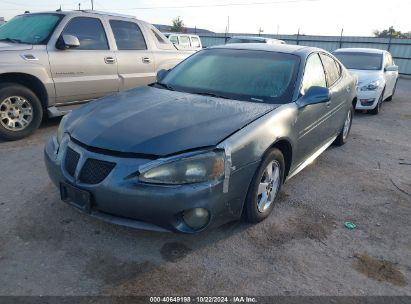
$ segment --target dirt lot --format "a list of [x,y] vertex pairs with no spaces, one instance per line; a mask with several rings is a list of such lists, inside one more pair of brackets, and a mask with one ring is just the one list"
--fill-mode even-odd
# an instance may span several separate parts
[[[401,79],[395,100],[385,103],[379,116],[358,113],[355,118],[349,143],[341,148],[330,148],[311,165],[285,185],[271,218],[253,227],[238,221],[198,235],[184,235],[138,231],[108,224],[91,218],[60,202],[58,193],[49,180],[43,162],[43,147],[47,138],[57,131],[58,120],[47,121],[37,134],[20,142],[0,142],[0,295],[199,295],[231,295],[235,294],[264,295],[411,295],[411,80]],[[357,230],[348,230],[342,226],[348,219],[357,224]]]

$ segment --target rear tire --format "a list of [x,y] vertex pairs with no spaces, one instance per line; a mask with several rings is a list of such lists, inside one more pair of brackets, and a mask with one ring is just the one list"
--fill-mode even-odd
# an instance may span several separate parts
[[351,129],[354,112],[354,106],[353,108],[352,104],[348,112],[345,120],[341,130],[339,134],[334,142],[334,145],[339,146],[341,146],[345,144],[346,143]]
[[26,137],[31,134],[40,126],[43,115],[43,111],[41,103],[38,97],[29,89],[21,85],[12,83],[5,83],[0,85],[0,137],[7,140],[17,140]]
[[274,206],[274,203],[284,181],[285,163],[283,155],[280,150],[274,148],[267,153],[256,172],[250,185],[247,195],[244,208],[245,208],[245,218],[247,222],[254,223],[260,222],[270,215]]

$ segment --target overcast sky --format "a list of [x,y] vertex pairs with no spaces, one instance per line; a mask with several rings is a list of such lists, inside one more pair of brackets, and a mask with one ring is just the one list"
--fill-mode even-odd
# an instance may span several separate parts
[[[267,33],[292,34],[297,33],[299,27],[302,34],[323,35],[338,35],[344,27],[344,35],[365,36],[371,36],[374,29],[384,29],[392,25],[398,30],[405,31],[411,31],[411,0],[279,0],[275,1],[265,0],[135,0],[94,0],[95,9],[133,15],[143,20],[153,23],[170,24],[172,19],[177,16],[181,16],[186,26],[204,28],[217,32],[224,32],[227,25],[227,17],[230,16],[230,32],[256,33],[260,27]],[[0,16],[5,16],[7,21],[14,16],[27,10],[33,12],[56,9],[61,5],[64,10],[77,9],[80,1],[82,9],[91,9],[91,0],[0,0]],[[219,5],[217,6],[199,7],[205,5]]]

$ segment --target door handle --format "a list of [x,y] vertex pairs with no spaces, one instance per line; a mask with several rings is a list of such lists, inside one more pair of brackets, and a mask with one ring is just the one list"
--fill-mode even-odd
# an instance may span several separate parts
[[114,64],[116,62],[115,58],[111,57],[105,57],[104,60],[106,64]]
[[151,61],[152,60],[148,57],[143,57],[142,60],[143,63],[150,63]]

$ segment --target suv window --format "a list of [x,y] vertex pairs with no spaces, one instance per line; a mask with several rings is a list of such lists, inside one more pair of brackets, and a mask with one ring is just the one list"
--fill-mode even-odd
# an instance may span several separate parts
[[310,87],[315,86],[326,87],[326,80],[323,66],[318,54],[313,54],[307,59],[302,85],[301,92],[304,96],[305,93]]
[[177,44],[178,44],[178,40],[177,36],[173,35],[172,36],[171,35],[169,39],[172,43]]
[[191,45],[194,47],[200,47],[200,42],[198,38],[196,37],[191,37]]
[[326,72],[326,76],[328,87],[331,87],[340,77],[340,72],[339,65],[335,60],[328,56],[324,54],[320,54],[321,58],[324,68]]
[[179,44],[182,45],[190,46],[190,44],[189,37],[187,36],[179,36]]
[[164,44],[165,44],[168,42],[164,40],[159,33],[158,30],[153,27],[152,29],[151,27],[151,30],[154,35],[159,43]]
[[143,50],[147,49],[146,43],[143,35],[140,28],[136,23],[116,20],[110,20],[110,25],[112,29],[117,46],[118,50]]
[[109,49],[108,43],[105,31],[100,19],[87,17],[76,17],[71,20],[63,31],[62,35],[72,35],[77,37],[80,42],[80,46],[75,49],[86,50],[105,50]]

